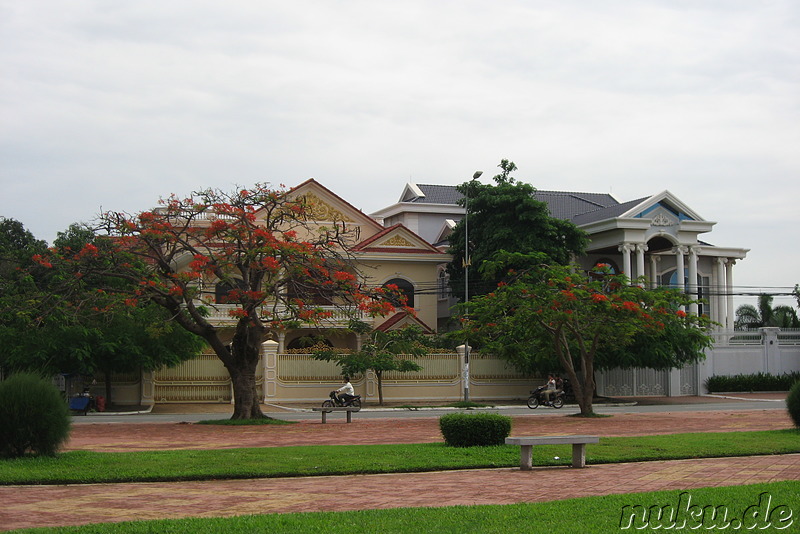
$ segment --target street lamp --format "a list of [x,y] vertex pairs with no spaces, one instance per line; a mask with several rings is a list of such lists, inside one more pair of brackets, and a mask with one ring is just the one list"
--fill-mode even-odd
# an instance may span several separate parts
[[[465,193],[465,243],[464,248],[465,248],[463,264],[465,271],[465,291],[464,304],[465,314],[468,318],[468,310],[467,306],[469,299],[469,269],[471,262],[469,247],[468,207],[469,201],[469,184]],[[470,350],[469,339],[467,338],[465,344],[465,351],[463,376],[464,384],[464,401],[467,402],[470,400],[469,393],[469,364]],[[481,176],[483,171],[476,171],[471,180],[476,180]]]

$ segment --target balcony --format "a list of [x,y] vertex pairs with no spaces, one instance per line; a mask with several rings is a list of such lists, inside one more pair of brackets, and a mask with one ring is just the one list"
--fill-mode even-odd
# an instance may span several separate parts
[[[327,328],[344,328],[348,326],[351,319],[356,319],[372,325],[375,322],[373,318],[356,309],[350,309],[334,306],[318,306],[314,308],[330,313],[331,316],[321,321],[321,326]],[[225,304],[205,305],[196,301],[195,306],[204,306],[209,312],[208,318],[211,323],[217,326],[234,326],[238,319],[230,315],[231,311],[241,308],[237,305]],[[283,315],[287,308],[279,306],[276,311],[279,316]],[[265,307],[265,310],[273,311],[272,307]]]

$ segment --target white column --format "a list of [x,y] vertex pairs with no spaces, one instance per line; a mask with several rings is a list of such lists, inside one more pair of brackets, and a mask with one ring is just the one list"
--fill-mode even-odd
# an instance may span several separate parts
[[[647,244],[635,244],[636,253],[636,257],[637,267],[636,276],[637,278],[646,276],[645,271],[645,261],[644,257],[645,253],[648,249]],[[642,283],[638,284],[642,286]]]
[[632,280],[634,277],[631,271],[631,257],[632,245],[629,243],[624,243],[618,247],[618,251],[622,252],[623,258],[623,274],[628,277]]
[[[697,253],[697,247],[691,246],[688,251],[689,253],[688,278],[688,292],[695,301],[698,297],[698,291],[697,276],[698,278],[697,265],[698,260]],[[694,303],[689,306],[690,313],[697,314],[698,312],[698,304]]]
[[279,343],[273,340],[268,340],[262,343],[261,349],[261,353],[263,369],[263,402],[267,403],[277,395],[277,355],[279,347]]
[[717,314],[713,319],[720,324],[723,329],[727,328],[727,310],[726,295],[726,270],[725,266],[728,258],[717,258],[716,263],[716,294],[715,298],[716,304],[716,310]]
[[650,286],[653,290],[659,286],[658,279],[658,264],[660,260],[660,256],[654,255],[650,255]]
[[285,345],[286,333],[282,331],[278,332],[278,343],[277,352],[282,354],[285,353],[286,349]]
[[684,255],[686,251],[686,246],[677,246],[674,250],[676,257],[676,285],[681,291],[685,291],[685,285],[684,274],[685,268],[684,259]]
[[736,263],[735,260],[728,260],[726,274],[726,286],[725,290],[726,294],[727,313],[726,328],[730,330],[734,329],[734,316],[735,318],[733,293],[734,289],[733,282],[733,267]]

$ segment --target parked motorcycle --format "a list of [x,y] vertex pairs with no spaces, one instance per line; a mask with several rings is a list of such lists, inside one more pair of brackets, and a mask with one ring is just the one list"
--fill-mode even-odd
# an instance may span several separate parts
[[357,395],[350,399],[346,401],[342,400],[337,394],[337,391],[330,391],[330,400],[327,400],[322,403],[322,407],[351,407],[349,406],[360,408],[361,406],[361,396]]
[[564,405],[566,395],[564,389],[559,389],[551,392],[549,400],[545,400],[544,392],[547,386],[543,385],[530,392],[531,394],[527,401],[527,406],[531,409],[535,409],[540,405],[548,406],[559,409]]

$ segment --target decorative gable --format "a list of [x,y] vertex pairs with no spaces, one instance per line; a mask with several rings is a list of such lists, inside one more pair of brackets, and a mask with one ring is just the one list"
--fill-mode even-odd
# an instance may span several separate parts
[[396,224],[374,235],[355,246],[352,250],[364,252],[435,254],[443,254],[439,250],[401,224]]
[[311,218],[318,221],[354,222],[352,218],[340,210],[335,208],[329,204],[312,192],[302,195],[310,208],[309,210]]

